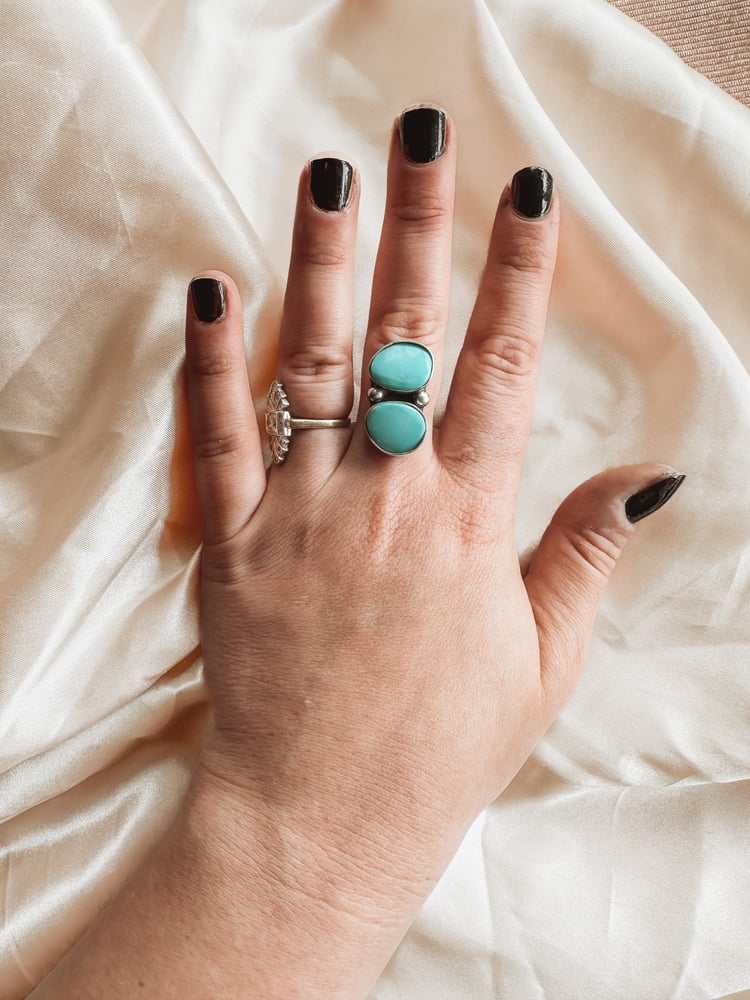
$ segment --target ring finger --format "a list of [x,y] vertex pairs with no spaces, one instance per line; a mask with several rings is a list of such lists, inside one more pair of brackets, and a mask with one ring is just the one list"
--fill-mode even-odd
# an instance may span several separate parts
[[[358,172],[349,161],[334,155],[322,155],[306,163],[299,182],[290,263],[280,335],[277,374],[286,391],[293,418],[335,419],[348,417],[353,403],[352,347],[353,333],[353,272],[359,190]],[[287,463],[305,474],[327,475],[334,469],[349,440],[350,431],[343,429],[294,430]]]
[[[430,391],[434,397],[440,384],[443,339],[448,315],[451,277],[451,250],[456,158],[456,145],[451,119],[438,107],[420,106],[405,110],[393,126],[389,159],[385,215],[374,274],[369,323],[364,348],[362,385],[364,394],[370,385],[369,365],[372,358],[381,348],[395,341],[411,341],[429,349],[435,362],[430,382]],[[430,404],[425,411],[428,426],[424,443],[417,448],[420,455],[431,459]],[[364,425],[368,403],[364,398],[360,410],[360,425]],[[368,440],[369,462],[379,454]],[[391,462],[392,458],[382,455],[382,461]]]

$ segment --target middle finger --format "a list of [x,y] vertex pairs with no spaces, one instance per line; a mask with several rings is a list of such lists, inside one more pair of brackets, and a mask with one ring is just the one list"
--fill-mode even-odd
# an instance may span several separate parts
[[[428,390],[434,399],[440,384],[443,339],[448,315],[451,277],[451,251],[456,159],[456,145],[452,122],[441,108],[423,105],[405,110],[393,125],[389,158],[385,214],[374,274],[368,330],[364,347],[362,386],[363,394],[359,417],[360,429],[366,415],[370,360],[381,348],[395,341],[413,341],[429,349],[433,353],[435,363]],[[416,450],[426,458],[432,455],[430,423],[432,403],[426,409],[428,428],[425,440]],[[365,445],[378,454],[368,440]]]

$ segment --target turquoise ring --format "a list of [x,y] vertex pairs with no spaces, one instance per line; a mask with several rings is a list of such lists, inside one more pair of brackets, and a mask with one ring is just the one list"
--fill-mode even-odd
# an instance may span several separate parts
[[426,437],[427,423],[423,411],[430,399],[426,389],[433,372],[434,364],[432,353],[421,344],[408,341],[397,341],[385,346],[374,355],[368,368],[372,385],[367,396],[371,404],[365,418],[365,429],[370,440],[380,451],[393,456],[412,453]]

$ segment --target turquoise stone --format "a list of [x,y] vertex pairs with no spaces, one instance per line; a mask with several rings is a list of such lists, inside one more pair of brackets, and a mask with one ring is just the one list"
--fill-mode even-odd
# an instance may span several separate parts
[[431,352],[420,344],[409,342],[396,342],[386,346],[375,354],[370,363],[369,370],[372,381],[382,388],[401,393],[415,392],[426,386],[432,376],[433,360]]
[[411,404],[398,401],[389,400],[374,404],[366,414],[366,430],[373,443],[384,452],[393,455],[406,454],[416,449],[425,437],[426,429],[426,420],[419,408]]

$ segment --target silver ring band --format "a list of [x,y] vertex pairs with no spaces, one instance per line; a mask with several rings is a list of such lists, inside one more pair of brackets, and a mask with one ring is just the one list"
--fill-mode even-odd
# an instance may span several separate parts
[[333,428],[350,426],[351,422],[350,418],[330,419],[322,419],[298,418],[290,417],[289,424],[292,429],[300,429]]
[[284,461],[288,452],[293,430],[342,428],[351,426],[351,418],[319,419],[293,417],[289,411],[289,402],[283,384],[275,379],[269,389],[266,402],[265,415],[265,424],[270,443],[272,462],[278,464]]

